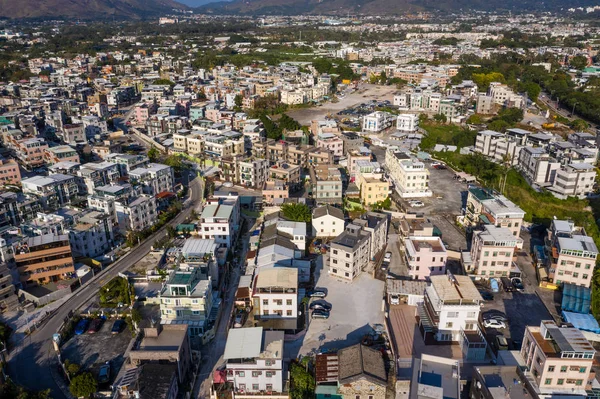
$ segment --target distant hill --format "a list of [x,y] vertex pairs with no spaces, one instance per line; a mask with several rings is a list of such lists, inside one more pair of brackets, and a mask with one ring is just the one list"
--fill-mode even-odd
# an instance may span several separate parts
[[338,14],[345,15],[349,12],[354,13],[372,15],[399,14],[412,11],[437,11],[456,12],[476,10],[486,11],[509,10],[517,12],[522,11],[555,11],[572,7],[597,5],[597,0],[463,0],[233,0],[207,4],[198,8],[197,12],[210,13],[259,14],[290,15],[307,13],[314,14]]
[[0,0],[0,17],[15,18],[48,18],[59,17],[89,19],[128,18],[136,19],[164,14],[170,12],[174,9],[187,9],[187,6],[172,0]]

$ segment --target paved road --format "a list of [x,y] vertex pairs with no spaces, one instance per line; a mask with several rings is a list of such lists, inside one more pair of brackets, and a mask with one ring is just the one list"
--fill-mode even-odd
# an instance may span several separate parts
[[590,126],[593,132],[598,127],[593,123],[583,118],[576,114],[571,114],[572,109],[566,108],[560,104],[557,108],[557,102],[552,100],[548,94],[542,93],[539,98],[541,102],[547,106],[552,110],[557,113],[561,116],[566,118],[571,121],[577,119],[581,119],[587,122]]
[[[30,389],[38,390],[51,388],[51,397],[55,399],[64,399],[64,395],[53,379],[50,368],[55,366],[54,353],[51,342],[52,335],[56,332],[70,311],[77,309],[98,293],[99,288],[111,279],[127,269],[147,255],[156,239],[166,234],[166,225],[108,268],[98,274],[86,285],[79,290],[59,308],[53,317],[42,327],[30,336],[25,338],[11,353],[7,368],[10,376],[16,383]],[[189,196],[184,205],[184,209],[170,224],[175,225],[183,222],[202,199],[204,189],[202,179],[196,178],[190,184]]]

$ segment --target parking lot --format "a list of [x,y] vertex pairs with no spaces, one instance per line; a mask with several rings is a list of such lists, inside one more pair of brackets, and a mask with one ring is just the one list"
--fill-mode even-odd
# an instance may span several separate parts
[[93,334],[86,332],[81,335],[76,335],[67,341],[61,349],[63,359],[68,360],[72,363],[80,365],[82,370],[89,370],[96,378],[101,365],[110,362],[111,370],[111,374],[109,382],[112,382],[124,362],[124,353],[132,338],[130,330],[127,327],[118,334],[111,334],[111,329],[113,324],[113,320],[107,320],[98,332]]
[[501,334],[505,336],[509,342],[509,348],[513,349],[510,345],[512,340],[522,341],[526,326],[538,326],[542,320],[552,320],[552,317],[538,296],[535,291],[535,287],[525,284],[525,288],[524,292],[502,292],[494,293],[493,301],[486,301],[484,306],[481,310],[482,314],[491,310],[498,310],[505,313],[508,318],[507,328],[503,329],[484,328],[489,343],[493,342],[495,335]]
[[329,318],[325,320],[321,319],[310,320],[308,329],[304,337],[291,345],[290,350],[294,351],[293,347],[297,345],[297,351],[303,355],[324,350],[339,349],[360,342],[364,335],[370,332],[374,324],[383,324],[384,316],[382,309],[382,302],[384,286],[384,282],[372,278],[372,276],[364,272],[352,282],[347,282],[337,278],[330,277],[327,272],[327,268],[322,265],[324,256],[320,256],[317,261],[316,273],[316,288],[327,290],[327,296],[324,300],[333,306]]

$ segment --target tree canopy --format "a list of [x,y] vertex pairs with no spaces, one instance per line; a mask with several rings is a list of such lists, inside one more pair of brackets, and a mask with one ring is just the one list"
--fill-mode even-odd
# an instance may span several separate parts
[[287,204],[283,204],[281,207],[281,211],[284,217],[292,221],[303,222],[310,222],[312,218],[311,208],[305,204],[297,203],[291,203]]
[[97,391],[97,382],[90,372],[85,372],[74,377],[71,381],[69,389],[72,394],[76,397],[83,397],[88,398]]

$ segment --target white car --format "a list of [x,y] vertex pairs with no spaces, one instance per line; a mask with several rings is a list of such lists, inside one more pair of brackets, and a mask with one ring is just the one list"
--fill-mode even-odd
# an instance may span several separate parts
[[422,201],[414,200],[415,201],[410,201],[409,204],[412,207],[424,207],[425,205]]
[[385,256],[384,257],[384,261],[389,262],[390,262],[392,257],[392,253],[390,252],[386,252]]
[[498,320],[492,319],[488,319],[484,320],[484,327],[488,328],[501,329],[506,328],[506,324],[503,322]]
[[393,295],[390,295],[390,304],[395,305],[399,305],[400,303],[399,295],[395,294],[391,294]]

